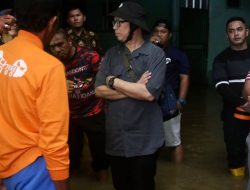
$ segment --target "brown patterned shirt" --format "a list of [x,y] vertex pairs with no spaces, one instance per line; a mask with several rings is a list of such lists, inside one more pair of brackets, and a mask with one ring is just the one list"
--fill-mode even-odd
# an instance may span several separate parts
[[93,49],[99,53],[101,55],[103,55],[104,54],[99,42],[98,41],[95,33],[91,31],[88,31],[83,28],[83,29],[80,35],[77,35],[71,28],[67,29],[67,33],[72,42],[74,46],[87,47]]

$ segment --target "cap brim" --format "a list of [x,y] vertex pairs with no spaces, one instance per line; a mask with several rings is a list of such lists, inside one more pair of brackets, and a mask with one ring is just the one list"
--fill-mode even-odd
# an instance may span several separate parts
[[130,22],[138,26],[143,29],[143,30],[147,32],[151,32],[146,23],[146,22],[136,19],[131,19],[131,17],[125,13],[124,13],[118,9],[119,10],[116,10],[110,13],[109,15],[112,16],[121,18]]

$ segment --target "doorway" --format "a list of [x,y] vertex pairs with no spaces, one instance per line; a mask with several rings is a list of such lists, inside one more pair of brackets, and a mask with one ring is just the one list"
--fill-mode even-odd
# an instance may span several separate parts
[[208,80],[206,76],[207,69],[208,47],[208,10],[197,9],[187,8],[181,8],[180,13],[180,21],[179,44],[180,48],[186,52],[190,62],[191,67],[191,71],[190,80],[192,85],[208,84]]

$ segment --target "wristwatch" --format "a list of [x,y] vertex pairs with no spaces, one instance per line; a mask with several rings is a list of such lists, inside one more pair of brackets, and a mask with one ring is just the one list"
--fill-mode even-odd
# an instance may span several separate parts
[[182,106],[186,105],[186,100],[182,98],[179,98],[178,101],[178,103]]
[[115,78],[118,78],[114,76],[112,77],[108,80],[107,86],[112,89],[116,89],[113,87]]

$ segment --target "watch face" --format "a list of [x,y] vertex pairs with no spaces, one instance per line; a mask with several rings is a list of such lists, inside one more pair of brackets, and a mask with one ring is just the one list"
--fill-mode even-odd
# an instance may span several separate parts
[[109,82],[109,86],[112,87],[113,87],[114,79],[115,78],[110,78]]
[[110,78],[110,80],[108,82],[109,87],[112,88],[113,88],[114,81],[115,77],[114,77]]

